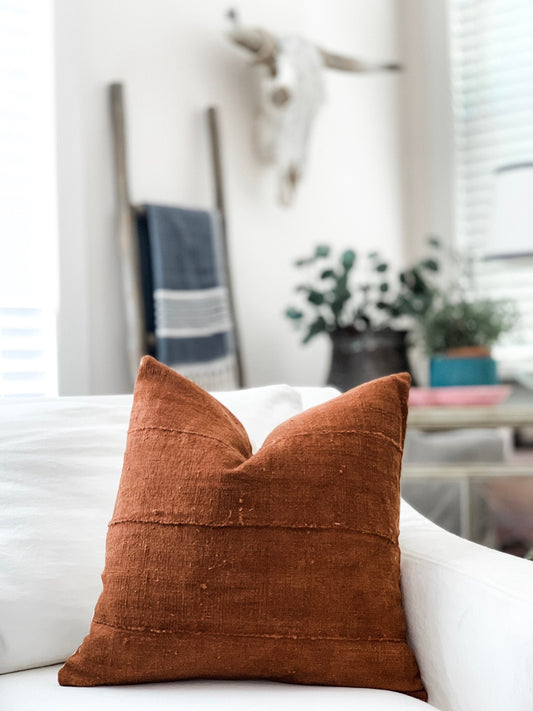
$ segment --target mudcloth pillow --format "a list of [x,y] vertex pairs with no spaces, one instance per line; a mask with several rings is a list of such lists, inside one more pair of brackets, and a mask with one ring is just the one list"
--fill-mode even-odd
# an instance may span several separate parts
[[88,636],[58,674],[61,685],[87,686],[207,677],[235,679],[263,678],[298,683],[372,687],[396,690],[426,700],[415,658],[407,643],[400,588],[399,509],[399,479],[406,422],[409,375],[402,374],[373,381],[284,422],[273,431],[255,455],[243,426],[224,406],[193,383],[147,356],[142,362],[136,384],[122,476],[113,516],[108,532],[103,586]]

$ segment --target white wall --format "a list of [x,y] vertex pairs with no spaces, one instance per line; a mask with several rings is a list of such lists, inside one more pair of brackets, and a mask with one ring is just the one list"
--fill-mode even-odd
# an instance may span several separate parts
[[[394,258],[401,259],[404,227],[401,75],[358,76],[327,72],[327,103],[317,121],[308,171],[294,207],[287,210],[277,206],[274,172],[258,164],[250,141],[253,104],[247,57],[224,39],[226,0],[200,0],[190,4],[169,0],[56,0],[57,81],[61,249],[60,385],[62,393],[128,391],[129,387],[117,249],[114,239],[114,196],[106,84],[117,79],[126,82],[132,195],[134,201],[166,201],[187,206],[209,206],[212,201],[204,111],[211,102],[221,106],[231,259],[248,385],[287,381],[294,384],[320,384],[326,378],[330,346],[325,337],[303,348],[283,315],[298,275],[290,263],[320,242],[363,250],[381,248]],[[397,60],[399,51],[398,9],[395,0],[307,0],[306,4],[292,0],[240,0],[239,9],[244,24],[263,25],[277,32],[298,32],[333,50],[376,60]]]
[[406,259],[420,257],[426,247],[425,238],[430,235],[437,235],[446,243],[452,243],[455,230],[453,196],[454,144],[449,57],[449,0],[399,0],[401,49],[406,67],[403,84],[403,98],[405,170]]

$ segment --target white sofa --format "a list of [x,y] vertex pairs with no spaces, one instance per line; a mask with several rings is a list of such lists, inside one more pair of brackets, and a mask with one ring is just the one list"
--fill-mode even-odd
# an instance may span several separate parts
[[[117,687],[67,688],[57,685],[58,664],[75,650],[87,631],[100,587],[106,529],[117,489],[131,403],[131,395],[45,400],[7,400],[0,404],[0,711],[95,711],[144,709],[202,711],[216,707],[218,711],[319,709],[376,711],[433,708],[443,711],[533,711],[533,563],[491,551],[446,533],[403,503],[401,517],[402,586],[409,633],[429,696],[430,706],[402,694],[381,690],[289,685],[271,682],[197,681]],[[337,394],[333,389],[276,386],[216,395],[242,420],[256,448],[278,422]]]

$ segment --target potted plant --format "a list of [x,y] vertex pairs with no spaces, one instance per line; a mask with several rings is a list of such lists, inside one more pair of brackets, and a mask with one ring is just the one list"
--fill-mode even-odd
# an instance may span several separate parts
[[[342,390],[384,375],[409,370],[406,349],[406,337],[416,321],[424,318],[433,301],[435,290],[433,278],[440,268],[437,255],[427,257],[408,269],[400,272],[394,272],[387,261],[377,252],[372,252],[360,260],[353,249],[346,249],[336,259],[327,245],[319,245],[311,256],[297,260],[295,265],[306,272],[306,277],[296,288],[301,304],[287,308],[286,315],[303,333],[302,342],[306,343],[323,333],[330,337],[332,344],[332,358],[328,382]],[[438,239],[430,238],[430,246],[434,249],[439,247]]]
[[452,287],[446,295],[440,294],[420,325],[427,352],[430,357],[430,386],[491,385],[498,383],[496,363],[491,356],[491,346],[497,342],[502,335],[512,329],[516,321],[516,312],[511,302],[470,298],[460,289],[457,294]]

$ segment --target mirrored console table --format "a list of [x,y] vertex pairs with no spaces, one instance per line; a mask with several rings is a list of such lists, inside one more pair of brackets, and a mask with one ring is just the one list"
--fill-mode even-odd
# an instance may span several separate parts
[[[533,451],[510,457],[504,461],[485,463],[479,461],[465,463],[451,462],[431,463],[404,463],[402,474],[403,480],[444,481],[455,481],[460,488],[460,535],[473,541],[475,532],[472,490],[473,482],[522,477],[531,478],[531,487],[528,483],[528,492],[533,486]],[[533,427],[533,398],[531,402],[513,403],[482,407],[473,406],[455,407],[446,406],[430,407],[410,407],[407,429],[429,432],[470,429],[488,429]],[[533,500],[532,498],[531,520],[533,521]]]

